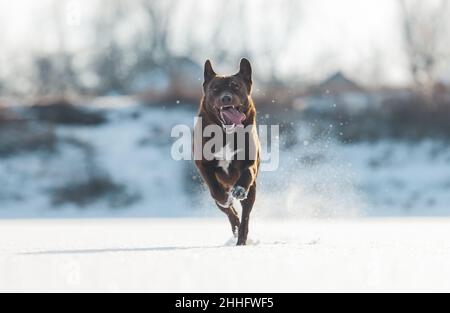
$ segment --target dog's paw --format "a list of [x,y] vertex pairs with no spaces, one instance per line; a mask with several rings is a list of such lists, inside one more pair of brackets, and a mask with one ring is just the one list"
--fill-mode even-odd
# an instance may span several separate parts
[[224,245],[224,246],[229,247],[233,247],[237,245],[237,240],[239,240],[235,237],[233,237],[229,239]]
[[222,207],[227,209],[228,208],[232,206],[234,198],[233,197],[231,194],[226,194],[226,198],[224,197],[222,197],[221,200],[219,200],[216,199],[217,206],[218,205]]
[[231,195],[232,193],[233,198],[240,201],[247,199],[248,193],[245,188],[244,188],[240,186],[235,186],[232,190]]

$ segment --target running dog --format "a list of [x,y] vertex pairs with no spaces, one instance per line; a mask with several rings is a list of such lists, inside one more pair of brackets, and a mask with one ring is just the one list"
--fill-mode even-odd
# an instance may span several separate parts
[[[220,76],[216,74],[209,59],[205,64],[203,89],[204,95],[200,106],[198,123],[196,127],[203,130],[211,125],[220,127],[221,132],[218,136],[223,136],[223,146],[214,148],[215,157],[211,159],[203,157],[196,159],[196,165],[200,173],[219,209],[226,214],[231,224],[233,233],[238,240],[238,246],[246,245],[249,229],[249,220],[256,198],[256,182],[260,165],[260,145],[256,127],[256,108],[251,97],[252,89],[252,68],[250,62],[246,59],[241,59],[239,72],[231,76]],[[240,201],[242,208],[242,215],[240,219],[235,207]],[[202,148],[208,143],[209,139],[202,136]]]

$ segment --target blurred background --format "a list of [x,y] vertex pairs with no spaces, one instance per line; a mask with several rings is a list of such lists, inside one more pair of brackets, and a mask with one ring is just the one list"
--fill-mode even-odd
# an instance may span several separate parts
[[41,217],[182,217],[218,215],[191,162],[174,162],[170,156],[172,126],[182,123],[192,126],[202,93],[203,63],[211,58],[218,73],[236,73],[240,58],[247,57],[253,62],[255,79],[254,97],[257,104],[260,123],[281,125],[281,163],[279,171],[261,174],[260,193],[255,213],[262,217],[316,218],[372,216],[446,216],[450,214],[450,6],[447,0],[340,0],[229,0],[126,0],[0,0],[0,218]]

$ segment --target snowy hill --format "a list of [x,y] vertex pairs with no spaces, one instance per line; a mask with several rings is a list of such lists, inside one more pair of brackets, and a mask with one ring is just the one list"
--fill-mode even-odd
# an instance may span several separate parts
[[81,220],[0,221],[0,291],[145,291],[218,292],[365,291],[450,291],[450,223],[449,219],[441,220],[413,219],[330,221],[306,221],[302,222],[255,220],[252,225],[252,237],[255,243],[248,247],[228,246],[229,228],[225,220],[206,219]]
[[[107,121],[98,125],[56,124],[33,120],[25,126],[18,122],[12,122],[12,134],[2,129],[0,136],[0,218],[121,217],[213,217],[219,215],[205,190],[201,188],[193,162],[175,162],[170,156],[172,127],[178,124],[193,126],[196,106],[169,108],[164,106],[147,108],[126,99],[113,97],[109,99],[98,99],[85,108]],[[299,120],[291,125],[290,132],[281,133],[280,167],[276,172],[262,172],[259,181],[260,188],[255,213],[259,216],[297,218],[316,217],[401,216],[448,216],[450,196],[450,145],[436,140],[419,141],[381,140],[377,142],[339,143],[333,134],[336,125],[326,125],[329,129],[324,136],[316,138],[310,121]],[[261,123],[270,122],[261,114]]]

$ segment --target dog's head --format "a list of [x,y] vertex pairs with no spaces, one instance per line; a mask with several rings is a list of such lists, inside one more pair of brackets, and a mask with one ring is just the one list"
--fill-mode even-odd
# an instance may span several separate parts
[[246,59],[242,59],[240,65],[240,70],[237,74],[230,76],[220,76],[216,74],[209,60],[205,63],[205,69],[204,92],[205,96],[204,101],[204,108],[209,114],[213,116],[218,123],[220,123],[227,132],[231,132],[237,127],[243,127],[243,124],[246,119],[251,103],[250,99],[252,87],[252,70],[250,62]]

